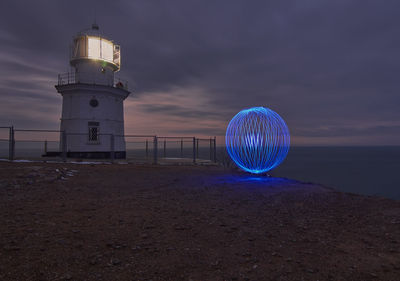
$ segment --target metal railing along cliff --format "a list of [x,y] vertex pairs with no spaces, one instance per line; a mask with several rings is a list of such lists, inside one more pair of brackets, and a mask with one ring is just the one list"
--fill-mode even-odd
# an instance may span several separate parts
[[[112,160],[116,159],[116,143],[122,141],[126,144],[126,160],[133,162],[158,164],[161,163],[190,163],[199,164],[217,162],[216,147],[216,137],[202,138],[183,136],[130,135],[98,134],[98,142],[107,145],[107,155],[105,158]],[[49,160],[49,157],[56,158],[66,162],[68,158],[80,159],[80,157],[70,156],[68,143],[73,142],[74,138],[80,138],[89,139],[89,135],[80,133],[66,133],[60,130],[26,129],[16,129],[12,126],[0,127],[0,158],[7,158],[12,161],[16,159]]]

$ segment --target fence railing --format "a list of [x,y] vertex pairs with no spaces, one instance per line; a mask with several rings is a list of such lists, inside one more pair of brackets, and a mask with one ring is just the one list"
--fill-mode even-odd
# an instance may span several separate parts
[[[95,149],[97,144],[101,144],[102,150],[93,152],[74,152],[73,148],[89,140],[89,135],[82,133],[68,133],[58,130],[48,130],[16,129],[12,127],[0,127],[0,158],[7,158],[10,160],[22,159],[45,160],[57,158],[65,162],[69,159],[80,159],[87,158],[108,159],[112,161],[122,158],[132,162],[138,162],[155,164],[170,163],[194,163],[217,162],[216,147],[216,137],[204,138],[181,136],[134,135],[98,134],[98,141],[91,143]],[[119,150],[123,146],[124,151]]]

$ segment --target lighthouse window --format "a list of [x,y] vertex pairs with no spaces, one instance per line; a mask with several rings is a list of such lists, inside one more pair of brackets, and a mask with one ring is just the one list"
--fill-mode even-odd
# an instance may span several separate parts
[[89,127],[89,141],[97,141],[99,140],[98,135],[98,127]]
[[100,39],[95,37],[89,37],[88,40],[88,57],[94,58],[96,59],[100,58]]
[[90,106],[95,107],[99,106],[97,105],[99,104],[97,99],[91,99],[89,103],[90,103]]
[[113,61],[113,43],[107,40],[102,39],[101,42],[101,57],[105,60],[109,61]]
[[90,36],[88,38],[88,56],[89,58],[98,59],[102,59],[108,61],[113,62],[114,57],[114,46],[112,42],[103,38]]

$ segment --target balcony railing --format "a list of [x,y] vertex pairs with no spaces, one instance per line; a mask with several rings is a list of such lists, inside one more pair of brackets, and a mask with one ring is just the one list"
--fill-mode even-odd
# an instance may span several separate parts
[[103,74],[84,73],[80,73],[68,72],[69,73],[58,74],[58,86],[64,85],[77,84],[88,84],[108,86],[123,89],[128,91],[128,81],[122,79],[118,77],[114,77],[106,76]]

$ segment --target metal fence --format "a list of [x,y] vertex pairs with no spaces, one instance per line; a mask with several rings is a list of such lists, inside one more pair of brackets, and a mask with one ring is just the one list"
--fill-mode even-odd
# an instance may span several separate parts
[[12,128],[10,136],[11,137],[10,142],[14,144],[10,146],[11,150],[12,159],[29,159],[38,160],[44,158],[48,158],[54,156],[60,156],[60,135],[61,131],[57,130],[42,130],[20,129],[16,129]]
[[[216,137],[201,138],[182,136],[131,135],[123,135],[99,134],[98,136],[101,141],[103,147],[108,147],[107,151],[100,153],[101,157],[95,157],[113,161],[118,158],[125,158],[128,162],[156,164],[173,163],[213,163],[217,162],[216,148]],[[0,127],[0,159],[18,160],[19,159],[42,160],[50,160],[54,159],[63,161],[67,161],[73,159],[77,160],[88,157],[82,157],[78,154],[73,154],[68,150],[69,144],[78,143],[88,139],[88,134],[76,133],[67,133],[57,130],[46,130],[16,129],[12,127]],[[126,149],[126,155],[122,156],[117,154],[116,147],[122,143]]]
[[150,135],[126,135],[124,136],[119,136],[116,138],[123,138],[125,142],[126,148],[126,158],[131,161],[137,162],[150,163],[156,163],[157,161],[156,157],[157,149],[155,146],[156,141],[155,140],[156,136]]

